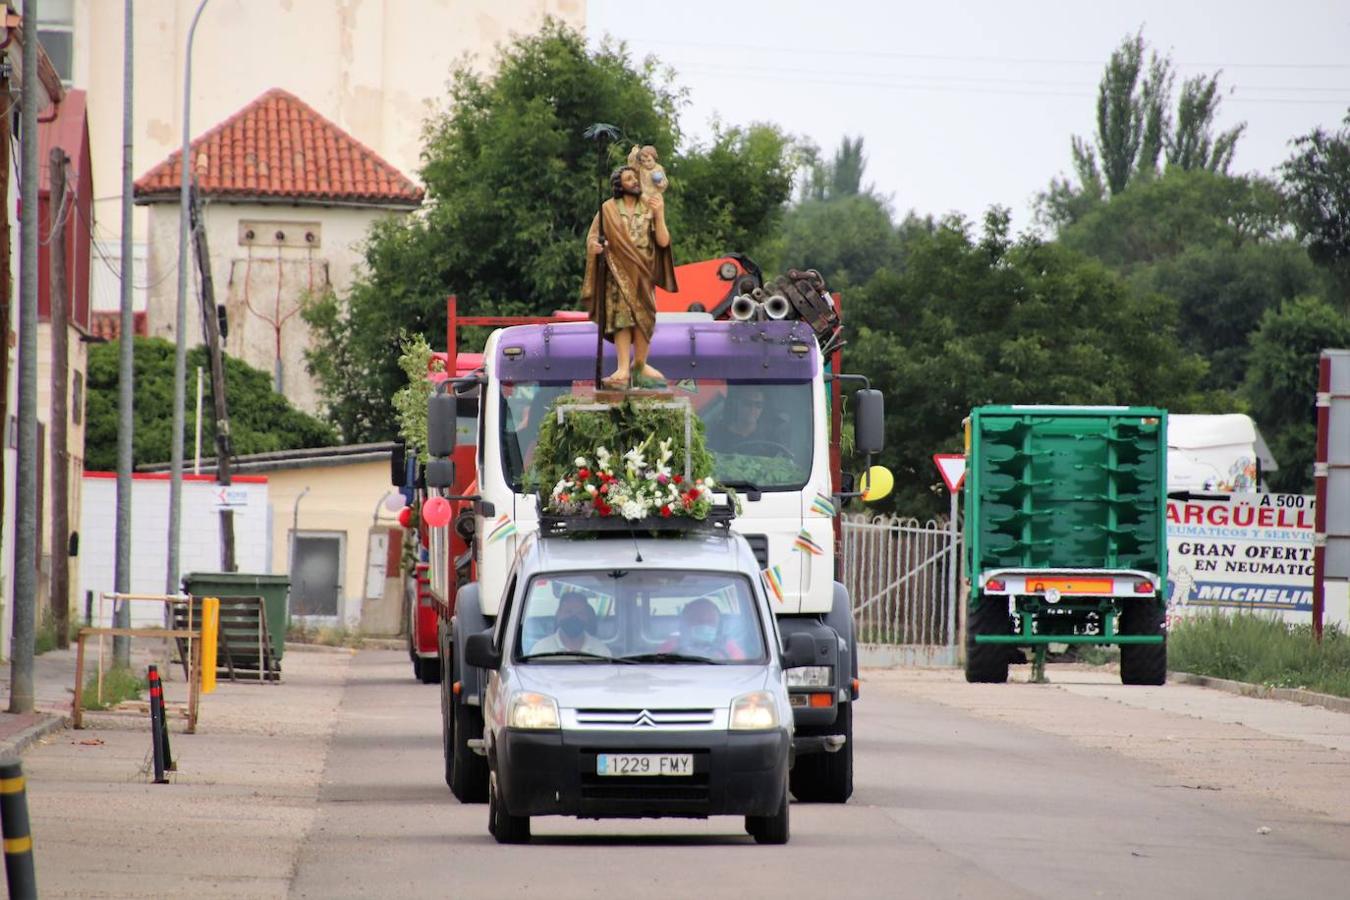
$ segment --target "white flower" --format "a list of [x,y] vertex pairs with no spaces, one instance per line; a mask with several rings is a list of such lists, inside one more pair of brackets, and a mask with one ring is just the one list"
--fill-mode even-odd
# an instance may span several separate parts
[[609,470],[611,454],[609,450],[603,446],[597,448],[596,455],[598,467],[602,470]]
[[575,458],[574,463],[577,468],[585,468],[589,466],[588,460],[583,456],[579,456]]
[[597,493],[597,489],[595,485],[591,484],[587,484],[585,487],[586,492],[590,495],[594,497]]
[[636,477],[639,471],[646,467],[646,461],[642,452],[641,447],[635,447],[626,452],[623,457],[627,464],[627,468],[631,476]]
[[623,503],[620,510],[623,517],[630,520],[635,520],[643,518],[646,513],[646,509],[645,505],[635,500],[630,500]]

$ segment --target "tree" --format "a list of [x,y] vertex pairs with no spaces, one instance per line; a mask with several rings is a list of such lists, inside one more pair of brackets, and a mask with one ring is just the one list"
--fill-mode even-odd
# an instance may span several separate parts
[[993,209],[978,238],[962,218],[947,218],[934,230],[910,229],[903,272],[879,271],[867,285],[844,298],[854,330],[848,353],[849,365],[887,390],[887,449],[882,459],[897,474],[895,507],[908,514],[935,514],[945,507],[930,454],[961,447],[961,422],[973,406],[990,403],[1155,404],[1189,410],[1202,405],[1195,389],[1206,367],[1203,360],[1182,348],[1175,334],[1176,304],[1159,294],[1137,294],[1103,265],[1057,245],[1026,237],[1014,241],[1009,235],[1007,210]]
[[[281,450],[331,446],[338,442],[335,433],[327,424],[292,407],[285,397],[271,390],[272,376],[228,355],[225,359],[227,401],[231,412],[230,430],[236,452],[242,455]],[[168,411],[172,409],[174,344],[161,338],[136,338],[134,347],[135,407],[133,465],[165,462],[171,458],[172,424]],[[86,468],[92,471],[113,471],[117,465],[118,341],[91,345],[88,357],[88,396],[84,454]],[[203,422],[203,446],[214,447],[215,424],[208,407]],[[206,349],[200,345],[188,351],[188,368],[208,365]],[[196,426],[195,410],[188,408],[184,431],[185,445],[191,447]]]
[[864,195],[870,196],[874,193],[871,184],[865,190],[862,183],[867,161],[863,151],[864,137],[851,138],[845,135],[831,162],[821,162],[813,151],[806,165],[807,175],[803,182],[802,201],[814,200],[819,201]]
[[[632,142],[657,146],[670,179],[667,212],[679,262],[737,250],[751,252],[777,229],[798,161],[796,144],[773,126],[718,127],[709,143],[681,149],[678,113],[683,94],[670,87],[671,74],[651,59],[636,64],[624,47],[606,43],[592,52],[581,34],[551,19],[538,33],[506,44],[491,75],[464,66],[453,74],[448,109],[426,123],[422,175],[428,200],[421,214],[377,224],[367,237],[364,270],[346,297],[318,297],[305,312],[316,339],[309,366],[319,380],[329,416],[347,440],[392,438],[397,428],[389,398],[406,380],[397,363],[400,332],[426,334],[437,348],[443,346],[446,295],[457,294],[462,312],[482,314],[543,313],[577,306],[583,268],[583,239],[602,196],[608,196],[608,170],[623,161]],[[626,135],[602,163],[582,131],[597,121],[616,123]]]
[[868,195],[853,195],[824,200],[808,200],[792,208],[785,217],[778,259],[785,265],[800,268],[814,268],[821,272],[831,286],[838,289],[863,284],[882,268],[897,269],[901,262],[900,243],[888,212],[878,200]]
[[1163,153],[1169,168],[1227,173],[1245,122],[1216,135],[1214,130],[1220,99],[1218,73],[1190,78],[1183,82],[1174,119],[1168,108],[1175,79],[1172,58],[1151,51],[1145,64],[1146,45],[1141,32],[1126,38],[1110,57],[1099,84],[1096,114],[1095,144],[1077,136],[1071,138],[1071,160],[1077,183],[1065,178],[1052,179],[1049,189],[1038,198],[1038,220],[1055,229],[1074,222],[1099,205],[1156,176]]
[[1330,271],[1338,283],[1344,308],[1350,312],[1350,113],[1346,114],[1343,128],[1335,134],[1328,134],[1319,128],[1292,141],[1296,152],[1281,166],[1285,200],[1299,238],[1305,245],[1312,260]]
[[1271,450],[1281,468],[1269,478],[1272,490],[1301,493],[1311,490],[1316,438],[1316,400],[1319,355],[1323,348],[1350,346],[1350,318],[1317,297],[1301,297],[1266,312],[1251,339],[1252,347],[1247,382],[1253,416],[1270,441]]

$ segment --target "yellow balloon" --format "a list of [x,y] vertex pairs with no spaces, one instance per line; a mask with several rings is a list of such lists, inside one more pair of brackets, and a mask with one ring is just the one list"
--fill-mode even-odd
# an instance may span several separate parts
[[891,471],[882,465],[874,465],[863,475],[863,490],[862,501],[869,503],[880,501],[889,495],[893,489],[894,483],[894,477]]

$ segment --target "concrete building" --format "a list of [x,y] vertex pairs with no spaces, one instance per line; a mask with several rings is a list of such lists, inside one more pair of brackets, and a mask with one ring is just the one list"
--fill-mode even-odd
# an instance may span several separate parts
[[[382,217],[407,213],[420,205],[423,190],[360,142],[289,92],[273,88],[191,142],[191,164],[204,201],[203,217],[218,305],[224,308],[228,325],[225,352],[274,375],[274,388],[303,410],[318,412],[317,388],[305,368],[310,333],[300,313],[307,297],[348,290],[360,257],[360,244],[371,225]],[[136,203],[151,208],[147,331],[152,336],[175,339],[178,279],[166,277],[176,270],[178,254],[180,165],[177,151],[136,181]],[[190,301],[186,328],[191,344],[201,342],[200,306]]]
[[[274,85],[284,86],[340,128],[358,137],[396,168],[415,177],[419,164],[421,128],[429,110],[444,102],[450,71],[462,59],[486,67],[493,59],[495,46],[516,34],[533,32],[549,15],[579,29],[585,25],[586,0],[210,0],[197,27],[194,54],[192,123],[217,123]],[[112,260],[119,261],[123,40],[123,4],[114,0],[43,0],[39,12],[41,33],[66,85],[88,90],[95,183],[102,185],[97,207],[101,247]],[[181,145],[184,61],[187,34],[198,0],[136,0],[135,11],[134,172],[141,173]],[[147,255],[148,217],[138,212],[133,267],[138,285],[148,284],[143,268]],[[94,309],[115,308],[118,294],[116,281],[99,277],[95,285]]]

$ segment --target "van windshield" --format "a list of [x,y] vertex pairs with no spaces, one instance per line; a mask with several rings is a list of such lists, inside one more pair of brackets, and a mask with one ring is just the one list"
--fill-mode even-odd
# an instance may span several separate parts
[[765,663],[766,656],[764,632],[749,579],[736,573],[645,570],[573,571],[536,576],[528,585],[517,627],[515,660],[526,661],[722,664]]
[[[749,490],[776,491],[799,491],[809,480],[814,449],[811,383],[734,382],[690,379],[671,384],[673,394],[687,396],[705,425],[708,448],[714,456],[714,478],[720,483]],[[574,391],[571,383],[518,382],[502,385],[500,419],[503,472],[507,481],[519,491],[523,474],[531,463],[541,420],[557,397]]]

